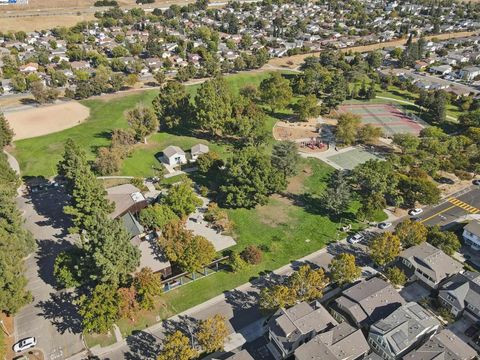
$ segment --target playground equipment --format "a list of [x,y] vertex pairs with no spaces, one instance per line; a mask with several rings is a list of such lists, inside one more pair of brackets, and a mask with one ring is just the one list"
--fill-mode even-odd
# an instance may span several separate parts
[[311,137],[313,138],[301,140],[299,143],[301,148],[306,148],[306,147],[312,150],[321,149],[322,149],[328,146],[327,144],[323,143],[323,142],[319,137],[315,138]]

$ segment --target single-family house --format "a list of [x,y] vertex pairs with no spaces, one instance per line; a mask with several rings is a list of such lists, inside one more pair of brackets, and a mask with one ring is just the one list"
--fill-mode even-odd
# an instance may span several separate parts
[[460,77],[465,80],[470,81],[471,81],[480,76],[480,67],[473,66],[469,66],[462,69],[459,72]]
[[429,71],[432,73],[443,76],[451,73],[452,71],[452,67],[449,65],[441,65],[437,66],[433,66],[429,68]]
[[371,350],[361,330],[353,327],[346,322],[339,324],[330,330],[317,335],[311,340],[302,345],[294,351],[295,360],[351,360],[360,359]]
[[432,337],[424,344],[417,349],[404,356],[402,360],[471,360],[476,358],[477,352],[471,347],[451,331],[447,329],[444,329]]
[[402,264],[405,268],[406,275],[412,280],[418,280],[432,288],[437,288],[440,283],[452,275],[456,274],[463,271],[463,267],[462,264],[452,258],[439,249],[426,242],[420,244],[404,250],[400,253],[399,258]]
[[480,220],[474,220],[470,222],[465,226],[462,234],[465,244],[471,247],[475,250],[480,250]]
[[280,309],[273,315],[268,324],[268,337],[270,341],[267,346],[273,356],[277,359],[285,359],[291,356],[298,347],[307,342],[320,333],[331,329],[338,324],[337,322],[323,306],[316,301],[310,304],[306,302],[302,302],[288,309]]
[[107,189],[107,199],[114,204],[114,211],[110,214],[110,218],[115,218],[120,217],[124,215],[129,212],[135,214],[147,206],[147,202],[145,198],[138,188],[131,184],[124,184],[112,187]]
[[367,328],[374,323],[390,314],[406,302],[390,284],[378,277],[374,277],[360,282],[343,291],[340,297],[333,301],[331,308],[333,316],[339,321],[347,320],[355,327]]
[[179,165],[188,163],[187,162],[186,155],[184,151],[180,148],[177,146],[169,146],[163,150],[163,155],[165,160],[168,165],[173,166]]
[[207,145],[203,144],[197,144],[191,147],[191,157],[192,161],[196,161],[200,155],[205,154],[209,152],[209,148]]
[[463,315],[480,324],[480,273],[470,271],[466,271],[463,273],[454,275],[444,284],[440,287],[438,297],[441,303],[456,317]]
[[39,67],[40,66],[36,63],[31,62],[20,66],[19,69],[20,72],[25,73],[30,73],[37,72]]
[[375,352],[387,360],[392,360],[399,359],[431,337],[441,325],[434,315],[430,313],[418,304],[413,301],[403,305],[388,316],[372,325],[369,332],[368,341]]

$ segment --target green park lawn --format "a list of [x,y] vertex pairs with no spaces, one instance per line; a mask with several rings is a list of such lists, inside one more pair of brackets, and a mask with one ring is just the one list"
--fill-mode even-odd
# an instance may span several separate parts
[[[139,103],[150,104],[157,93],[157,90],[146,90],[108,100],[85,100],[81,103],[90,108],[90,117],[85,122],[74,127],[60,132],[34,138],[16,141],[14,155],[19,161],[23,175],[28,177],[33,176],[39,176],[50,177],[56,175],[56,165],[62,156],[65,142],[68,138],[72,138],[86,151],[89,160],[93,160],[99,147],[109,146],[110,142],[109,135],[114,128],[124,128],[128,126],[124,116],[124,112]],[[119,175],[142,176],[152,176],[152,167],[160,165],[154,156],[166,146],[175,144],[186,149],[199,142],[208,143],[192,137],[175,135],[166,133],[156,133],[150,137],[148,145],[138,144],[131,157],[125,160]],[[238,93],[239,89],[246,85],[259,85],[262,80],[268,76],[268,72],[251,72],[226,76],[226,80],[234,92]],[[208,144],[215,150],[222,154],[228,151],[228,147],[222,149],[221,145]],[[200,85],[191,85],[186,88],[193,96]],[[271,129],[275,120],[269,117],[267,126]]]

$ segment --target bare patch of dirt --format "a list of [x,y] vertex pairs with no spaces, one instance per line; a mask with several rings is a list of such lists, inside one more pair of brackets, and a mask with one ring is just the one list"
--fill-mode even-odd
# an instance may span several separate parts
[[268,204],[257,208],[258,213],[260,221],[264,224],[274,227],[278,226],[282,224],[288,223],[291,219],[288,213],[289,207],[288,205],[292,204],[291,200],[287,198],[276,194],[272,196],[272,201]]

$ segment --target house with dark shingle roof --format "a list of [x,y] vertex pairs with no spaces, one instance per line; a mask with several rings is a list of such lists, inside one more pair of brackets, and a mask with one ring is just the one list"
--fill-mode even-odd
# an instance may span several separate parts
[[331,309],[334,317],[339,321],[348,320],[354,327],[367,328],[375,322],[387,316],[406,302],[390,284],[378,277],[374,277],[365,281],[362,281],[351,287],[343,291],[341,296],[332,303]]
[[462,235],[465,243],[471,247],[475,250],[480,250],[480,221],[478,220],[474,220],[465,226]]
[[443,305],[448,308],[453,315],[457,317],[463,315],[475,321],[480,323],[480,273],[469,271],[465,271],[464,273],[456,274],[440,287],[438,296]]

